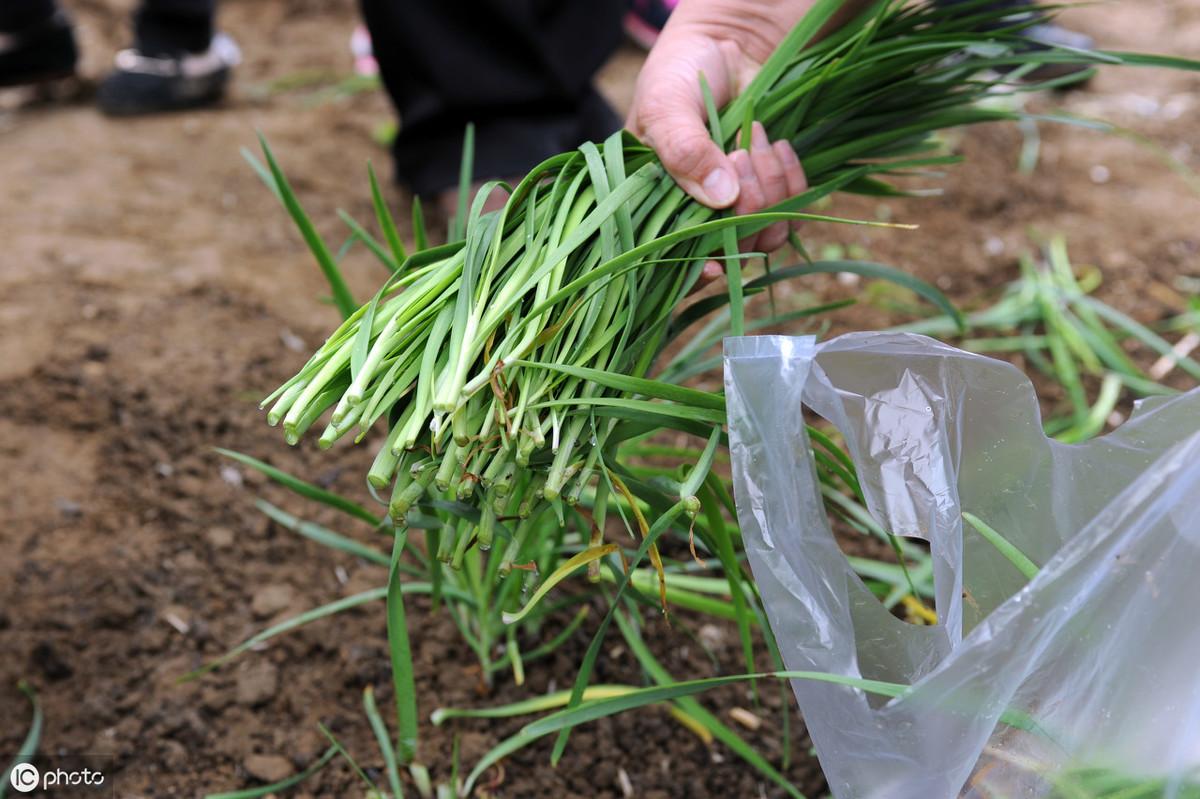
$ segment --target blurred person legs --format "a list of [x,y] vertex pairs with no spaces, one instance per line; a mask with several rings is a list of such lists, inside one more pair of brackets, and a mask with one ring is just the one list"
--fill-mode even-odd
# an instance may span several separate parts
[[78,55],[72,28],[66,16],[59,11],[53,0],[0,0],[0,86],[14,86],[40,83],[74,75]]
[[101,109],[111,115],[133,115],[214,105],[223,96],[232,69],[240,60],[240,53],[235,43],[226,35],[214,31],[216,0],[144,0],[134,17],[134,47],[117,53],[114,70],[101,84],[97,98]]
[[[174,110],[212,104],[220,99],[228,82],[230,70],[240,58],[236,45],[226,36],[214,32],[215,0],[144,0],[134,15],[134,46],[117,54],[114,71],[100,84],[98,99],[102,111],[122,115]],[[54,0],[0,0],[0,86],[38,83],[74,74],[78,53],[70,19]]]
[[453,207],[466,123],[475,123],[474,179],[522,176],[542,160],[574,148],[586,140],[598,140],[621,128],[621,121],[593,85],[593,76],[620,43],[623,0],[478,0],[465,6],[437,0],[360,0],[382,79],[401,121],[393,147],[397,180],[426,198],[438,195],[441,208]]

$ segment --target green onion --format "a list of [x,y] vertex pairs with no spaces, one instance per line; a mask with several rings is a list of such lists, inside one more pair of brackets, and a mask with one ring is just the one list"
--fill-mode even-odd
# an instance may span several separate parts
[[[473,544],[486,550],[500,533],[506,540],[503,572],[511,567],[521,543],[499,516],[515,486],[525,486],[516,515],[525,520],[549,504],[560,517],[608,467],[618,443],[653,428],[674,428],[709,439],[703,458],[674,498],[693,519],[701,508],[696,493],[719,445],[723,414],[699,395],[649,379],[657,356],[675,334],[671,317],[695,285],[706,259],[721,251],[730,277],[729,320],[735,334],[744,330],[744,298],[787,277],[846,268],[838,264],[811,264],[742,283],[737,241],[778,221],[846,221],[799,211],[835,191],[889,192],[888,175],[943,160],[929,157],[934,133],[948,127],[1022,117],[1015,111],[977,105],[987,94],[1030,90],[990,71],[1060,61],[1161,64],[1161,59],[1027,47],[1020,33],[1038,18],[979,5],[953,11],[932,3],[883,2],[823,40],[815,37],[840,2],[821,0],[771,56],[748,88],[725,109],[707,108],[712,135],[727,150],[758,120],[772,139],[789,139],[803,161],[812,188],[762,213],[738,216],[697,205],[664,172],[653,152],[626,133],[547,159],[513,187],[488,182],[469,204],[464,190],[449,244],[428,249],[423,226],[416,227],[416,252],[405,252],[374,183],[374,207],[387,244],[372,247],[392,273],[370,302],[353,311],[344,285],[268,151],[272,183],[332,280],[335,298],[348,317],[300,371],[264,401],[270,423],[280,422],[292,444],[332,407],[320,444],[326,446],[351,433],[360,440],[386,414],[392,426],[366,477],[378,491],[392,485],[389,513],[397,527],[406,526],[410,510],[424,502],[461,503],[466,517],[443,528],[438,555],[458,567]],[[1086,345],[1069,317],[1056,326],[1066,343],[1056,359],[1065,362]],[[483,212],[491,192],[512,189],[501,211]],[[922,284],[919,293],[945,309],[952,308],[939,292]],[[854,263],[852,269],[885,276],[883,266]],[[461,182],[470,178],[470,133]],[[1193,63],[1173,60],[1171,66],[1195,68]]]

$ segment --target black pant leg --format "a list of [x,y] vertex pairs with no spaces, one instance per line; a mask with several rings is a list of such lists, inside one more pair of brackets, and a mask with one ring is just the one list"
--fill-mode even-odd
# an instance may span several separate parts
[[0,0],[0,32],[16,32],[50,19],[57,11],[56,3],[52,0]]
[[200,52],[208,48],[214,32],[216,0],[144,0],[134,17],[135,40],[138,49],[148,55],[164,55],[181,51]]
[[361,0],[384,84],[401,119],[394,150],[397,178],[419,194],[428,195],[456,184],[465,125],[472,121],[476,125],[475,172],[476,178],[521,176],[541,160],[617,130],[621,122],[594,89],[594,74],[620,43],[621,0],[468,0],[456,4],[441,0]]

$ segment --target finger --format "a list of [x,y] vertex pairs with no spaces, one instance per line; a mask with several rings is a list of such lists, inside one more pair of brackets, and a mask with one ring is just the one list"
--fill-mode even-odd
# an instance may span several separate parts
[[727,208],[739,198],[737,174],[729,159],[713,141],[703,123],[702,116],[682,101],[677,108],[672,104],[666,112],[654,116],[644,124],[643,140],[653,148],[667,171],[685,191],[701,203],[713,208]]
[[[735,150],[729,157],[737,172],[739,183],[739,197],[733,211],[737,214],[750,214],[762,209],[765,205],[763,193],[749,153],[744,150]],[[754,234],[741,240],[738,245],[742,251],[755,251],[757,247],[758,235]]]
[[765,253],[769,253],[780,248],[787,242],[789,227],[788,222],[776,222],[758,234],[756,245],[756,250]]
[[[778,158],[784,169],[784,173],[787,184],[787,193],[790,198],[799,195],[808,190],[808,183],[801,163],[793,148],[789,142],[781,140],[776,142],[772,146],[776,151]],[[790,227],[794,230],[799,230],[800,222],[793,222]]]
[[693,293],[704,288],[719,278],[724,275],[724,267],[721,263],[714,260],[710,260],[705,263],[697,281],[689,293]]
[[764,207],[775,205],[789,196],[789,189],[783,161],[780,153],[769,141],[764,127],[758,122],[754,122],[752,128],[750,156],[764,199]]
[[776,151],[779,161],[783,165],[787,186],[788,196],[795,196],[802,193],[808,189],[807,179],[801,163],[795,151],[789,142],[785,140],[778,140],[772,146]]
[[765,204],[763,191],[749,153],[744,150],[737,150],[729,154],[729,159],[735,169],[739,185],[739,195],[733,211],[737,214],[750,214],[762,209]]
[[[779,151],[769,141],[764,127],[758,122],[754,122],[752,126],[750,157],[763,194],[764,207],[774,206],[790,196],[786,170]],[[765,252],[770,252],[780,247],[787,241],[788,223],[780,222],[772,225],[759,233],[755,242],[755,249]]]

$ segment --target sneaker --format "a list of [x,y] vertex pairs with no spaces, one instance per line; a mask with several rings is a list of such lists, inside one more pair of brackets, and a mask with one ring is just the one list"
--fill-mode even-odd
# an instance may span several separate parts
[[68,18],[60,12],[45,20],[35,23],[27,28],[16,32],[0,32],[0,87],[17,86],[42,83],[74,76],[78,53],[72,28]]
[[208,49],[199,53],[182,52],[164,56],[148,56],[136,49],[123,50],[116,55],[114,71],[102,81],[98,92],[98,104],[104,113],[116,116],[126,116],[187,109],[213,105],[222,98],[233,67],[240,63],[241,55],[236,43],[227,35],[218,33],[213,38]]
[[678,0],[630,0],[628,10],[623,21],[624,29],[629,38],[648,51],[656,42],[672,11],[678,3]]

